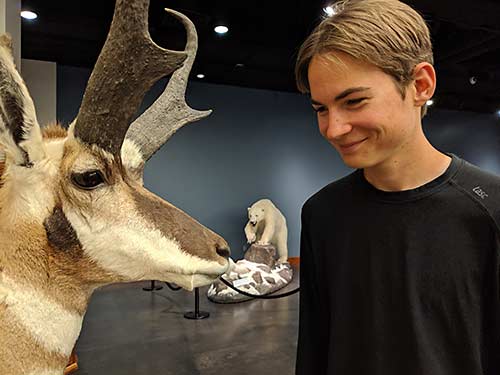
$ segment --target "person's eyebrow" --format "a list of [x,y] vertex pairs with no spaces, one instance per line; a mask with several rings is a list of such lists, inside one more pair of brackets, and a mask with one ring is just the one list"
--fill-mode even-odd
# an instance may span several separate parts
[[[370,88],[368,87],[354,87],[345,90],[334,98],[334,101],[338,101],[341,100],[354,93],[370,90]],[[311,99],[311,103],[314,105],[324,105],[312,98]]]
[[370,90],[370,88],[368,87],[353,87],[355,88],[350,88],[344,91],[340,94],[336,96],[334,100],[337,101],[338,101],[354,93]]

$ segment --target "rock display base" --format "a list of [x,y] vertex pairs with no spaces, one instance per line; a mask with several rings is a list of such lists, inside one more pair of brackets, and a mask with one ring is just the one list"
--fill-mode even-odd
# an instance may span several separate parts
[[[282,263],[276,263],[274,257],[276,253],[276,249],[271,245],[252,245],[249,250],[245,253],[245,259],[237,261],[230,273],[222,276],[240,290],[255,295],[265,295],[273,293],[289,284],[293,278],[293,270],[288,262]],[[209,300],[216,303],[234,303],[241,302],[253,299],[252,297],[245,296],[228,287],[218,279],[210,287],[207,293]]]
[[244,255],[244,259],[250,262],[267,265],[269,267],[273,267],[276,263],[276,248],[272,245],[260,245],[252,244],[249,248]]

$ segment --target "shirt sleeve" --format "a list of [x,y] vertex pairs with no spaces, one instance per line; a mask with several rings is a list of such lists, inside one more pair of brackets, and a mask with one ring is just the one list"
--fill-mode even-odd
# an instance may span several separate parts
[[296,368],[296,375],[323,375],[327,373],[328,355],[328,321],[326,311],[324,308],[319,291],[318,272],[314,258],[315,256],[310,245],[309,236],[307,228],[308,224],[304,207],[302,213],[302,223],[300,249],[300,282],[299,327]]

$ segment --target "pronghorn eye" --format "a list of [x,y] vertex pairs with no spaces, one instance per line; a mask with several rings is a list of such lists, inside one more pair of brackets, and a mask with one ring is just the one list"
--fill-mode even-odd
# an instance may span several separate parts
[[104,183],[104,179],[100,171],[96,170],[82,173],[73,173],[71,177],[74,184],[81,188],[86,190],[90,190],[95,188]]

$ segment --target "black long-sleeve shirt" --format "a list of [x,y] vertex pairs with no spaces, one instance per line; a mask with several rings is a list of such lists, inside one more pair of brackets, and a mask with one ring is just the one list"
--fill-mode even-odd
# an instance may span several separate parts
[[323,188],[306,202],[302,211],[300,320],[296,375],[500,375],[500,285],[499,268],[500,178],[487,173],[452,155],[452,163],[443,175],[417,189],[399,192],[384,192],[376,189],[365,180],[361,169]]

